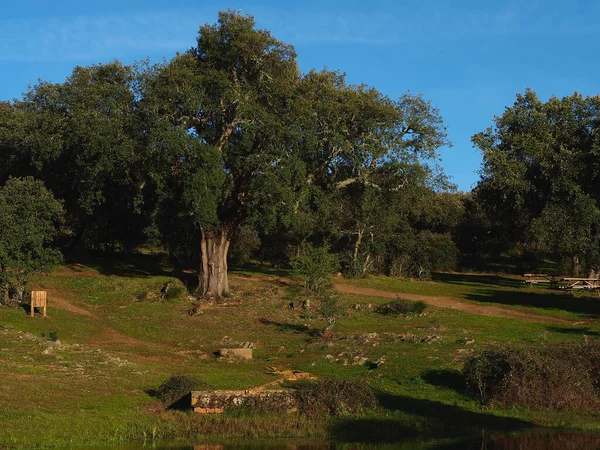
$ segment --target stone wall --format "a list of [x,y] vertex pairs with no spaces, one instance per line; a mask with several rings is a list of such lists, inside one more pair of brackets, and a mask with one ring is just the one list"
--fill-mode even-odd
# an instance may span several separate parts
[[244,407],[249,408],[264,409],[272,411],[284,411],[291,412],[296,410],[296,399],[294,395],[294,391],[290,389],[278,389],[274,390],[249,391],[237,390],[203,391],[191,391],[191,405],[195,412],[207,414],[208,413],[221,413]]

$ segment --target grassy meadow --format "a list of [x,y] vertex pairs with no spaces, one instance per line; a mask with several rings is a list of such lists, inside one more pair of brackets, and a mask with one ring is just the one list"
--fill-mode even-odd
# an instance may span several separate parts
[[[466,392],[461,370],[467,358],[488,346],[533,346],[556,342],[579,342],[600,337],[600,300],[597,296],[566,293],[522,286],[517,278],[489,275],[435,274],[432,282],[414,282],[379,276],[355,280],[337,279],[333,282],[381,291],[451,298],[480,307],[487,305],[528,313],[533,320],[475,314],[449,308],[428,307],[421,316],[397,317],[378,314],[375,309],[390,299],[379,295],[340,294],[345,313],[336,323],[333,335],[323,338],[319,332],[326,326],[313,307],[300,306],[310,295],[285,272],[259,266],[233,270],[230,279],[232,295],[224,304],[195,309],[193,299],[184,292],[177,298],[160,299],[161,288],[169,281],[175,286],[192,285],[194,274],[174,271],[153,256],[130,261],[103,259],[67,264],[33,281],[31,286],[49,291],[48,317],[29,317],[27,308],[0,308],[0,448],[28,448],[165,439],[187,440],[258,437],[331,438],[343,441],[364,440],[388,441],[410,436],[449,437],[489,430],[522,430],[545,427],[600,431],[600,412],[561,411],[497,405],[483,407]],[[247,389],[278,379],[271,368],[304,370],[321,377],[367,381],[377,393],[382,407],[361,416],[346,415],[316,419],[300,415],[247,411],[211,416],[167,409],[151,395],[161,382],[176,372],[197,376],[217,389]],[[228,362],[213,356],[220,347],[236,347],[249,342],[255,347],[253,361]]]

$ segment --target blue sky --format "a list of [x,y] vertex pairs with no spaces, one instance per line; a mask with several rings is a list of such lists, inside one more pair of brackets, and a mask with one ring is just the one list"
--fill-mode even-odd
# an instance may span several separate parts
[[484,0],[340,1],[196,1],[112,0],[95,2],[35,0],[4,0],[0,20],[0,100],[14,99],[39,79],[61,82],[76,65],[85,65],[118,59],[126,63],[148,57],[157,62],[194,45],[199,24],[215,22],[218,10],[230,8],[255,15],[259,27],[268,29],[278,38],[295,46],[302,71],[326,67],[346,72],[349,82],[370,84],[391,97],[398,97],[404,92],[423,93],[443,115],[453,147],[442,151],[442,165],[461,190],[469,190],[477,180],[482,157],[470,142],[470,136],[490,125],[492,118],[513,102],[516,94],[531,86],[544,100],[552,95],[563,96],[577,91],[587,95],[600,93],[600,2],[570,0],[488,1]]

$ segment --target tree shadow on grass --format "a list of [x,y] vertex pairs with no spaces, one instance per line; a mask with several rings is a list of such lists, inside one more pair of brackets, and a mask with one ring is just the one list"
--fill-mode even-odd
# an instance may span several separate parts
[[566,334],[570,334],[592,336],[600,336],[600,332],[592,330],[588,327],[570,327],[550,326],[545,327],[548,331]]
[[473,293],[467,294],[462,298],[484,303],[493,303],[511,306],[522,306],[549,309],[557,309],[573,313],[583,314],[593,318],[600,317],[600,298],[584,297],[575,297],[571,295],[563,293],[543,293],[520,291],[499,291],[491,289],[483,289]]
[[277,329],[277,331],[284,332],[291,332],[299,334],[305,334],[311,337],[321,337],[321,330],[313,328],[308,327],[304,325],[295,324],[272,321],[264,318],[258,320],[261,324],[266,325],[275,326]]
[[67,266],[74,274],[82,273],[91,268],[106,276],[135,277],[167,276],[179,279],[187,287],[189,292],[194,292],[198,284],[197,274],[192,271],[179,267],[170,264],[165,254],[149,254],[105,253],[89,251],[66,254],[64,258]]
[[343,442],[392,442],[407,438],[425,434],[433,436],[446,436],[450,437],[474,435],[482,430],[495,431],[513,431],[530,429],[536,427],[532,423],[518,419],[495,416],[487,413],[471,411],[457,406],[447,405],[440,402],[397,395],[383,394],[378,396],[381,407],[386,410],[403,412],[415,417],[411,420],[405,420],[385,418],[377,419],[372,418],[339,420],[335,423],[331,431],[334,438]]
[[502,276],[492,275],[462,274],[458,273],[436,273],[438,272],[432,274],[432,281],[460,285],[468,285],[472,284],[477,285],[511,287],[516,288],[522,286],[521,280]]
[[[186,393],[180,398],[169,405],[165,405],[166,409],[172,410],[183,411],[189,411],[191,408],[191,393]],[[159,392],[155,389],[147,389],[143,391],[149,396],[153,398],[160,403],[160,399],[158,397]]]
[[257,274],[268,276],[272,276],[285,278],[289,278],[291,275],[291,271],[288,269],[270,266],[271,265],[252,263],[248,263],[240,266],[234,266],[230,267],[230,273],[237,274],[243,276],[248,276],[245,272],[251,272]]
[[440,369],[442,370],[431,370],[424,373],[421,378],[429,384],[435,386],[448,388],[462,394],[466,394],[466,383],[464,375],[460,372],[455,370]]

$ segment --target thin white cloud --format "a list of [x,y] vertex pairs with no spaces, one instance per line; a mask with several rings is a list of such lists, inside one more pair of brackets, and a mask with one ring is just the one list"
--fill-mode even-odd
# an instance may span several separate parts
[[[541,34],[557,34],[574,35],[596,33],[592,18],[600,11],[600,6],[593,11],[574,8],[575,1],[553,7],[545,7],[543,3],[530,2],[525,4],[515,3],[496,8],[481,6],[476,8],[456,7],[453,2],[426,1],[411,5],[406,2],[397,2],[401,5],[392,10],[373,9],[369,14],[346,11],[313,11],[276,8],[251,8],[242,10],[255,15],[259,27],[268,29],[278,38],[295,45],[312,45],[353,43],[377,45],[401,44],[416,45],[420,42],[450,39],[476,39],[488,36],[497,36]],[[93,62],[113,58],[143,58],[149,55],[163,55],[188,49],[194,44],[199,24],[216,21],[216,8],[180,9],[91,17],[0,20],[0,60]]]
[[116,16],[35,19],[27,20],[0,20],[0,60],[52,61],[94,61],[99,59],[132,56],[145,57],[148,53],[182,51],[193,45],[199,24],[208,21],[209,17],[200,13],[171,11],[134,14],[127,16]]

